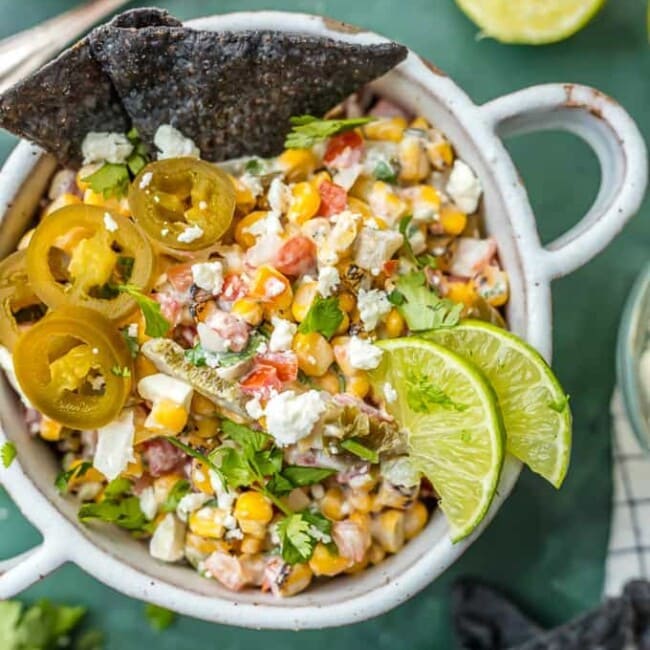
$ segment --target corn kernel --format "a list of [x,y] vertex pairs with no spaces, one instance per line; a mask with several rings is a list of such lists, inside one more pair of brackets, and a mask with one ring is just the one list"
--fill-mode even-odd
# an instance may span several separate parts
[[175,435],[181,432],[187,423],[188,417],[188,413],[184,406],[168,399],[162,399],[154,403],[147,420],[152,423],[156,424],[150,428],[160,428],[164,429],[166,433]]
[[[68,483],[68,487],[71,488],[87,483],[102,483],[106,479],[100,471],[93,467],[89,467],[80,477],[74,473]],[[72,461],[67,469],[71,470],[76,468],[84,462],[82,459],[76,459]]]
[[224,521],[227,514],[225,510],[219,508],[206,506],[189,514],[188,525],[191,532],[202,537],[218,539],[223,537],[225,530]]
[[373,543],[367,554],[370,563],[374,565],[378,564],[383,561],[386,555],[386,551],[379,544]]
[[296,291],[291,307],[291,311],[294,319],[298,322],[302,322],[307,314],[318,293],[318,283],[315,281],[308,281],[301,284]]
[[144,466],[141,452],[135,452],[134,454],[135,460],[128,463],[126,469],[122,472],[122,476],[129,478],[135,479],[139,478],[143,475],[144,471]]
[[216,414],[217,410],[215,405],[213,402],[197,392],[194,392],[191,403],[191,410],[193,414],[204,416],[212,416]]
[[410,540],[420,533],[428,521],[429,514],[427,509],[423,502],[419,501],[415,501],[405,512],[404,529],[406,540]]
[[444,206],[440,211],[440,222],[444,231],[446,234],[455,236],[459,235],[464,231],[467,224],[467,215],[459,210],[451,206]]
[[474,285],[471,281],[466,282],[450,282],[447,287],[446,297],[455,302],[464,304],[471,307],[475,302],[477,298],[477,294]]
[[399,142],[402,138],[404,131],[407,127],[407,123],[406,119],[400,116],[386,118],[381,118],[364,125],[363,130],[365,137],[371,140],[387,140],[393,142]]
[[442,170],[446,167],[451,166],[454,160],[454,153],[451,145],[443,136],[438,136],[440,137],[426,146],[427,154],[430,161],[434,168],[438,170]]
[[263,540],[249,535],[245,535],[240,544],[240,552],[244,554],[253,555],[258,553],[263,550],[264,541]]
[[282,580],[281,584],[274,589],[280,596],[285,597],[292,596],[302,591],[308,587],[312,579],[313,575],[311,568],[306,564],[295,564],[290,567],[290,571],[288,576]]
[[210,417],[204,417],[196,422],[195,433],[199,438],[206,439],[216,436],[219,430],[220,421],[216,418]]
[[63,429],[63,425],[45,416],[43,416],[41,420],[40,429],[39,433],[41,438],[48,441],[57,441],[61,439],[61,434]]
[[308,376],[319,377],[325,374],[333,362],[334,358],[332,347],[325,337],[316,332],[302,333],[298,332],[294,337],[292,347],[296,354],[299,368]]
[[347,333],[350,327],[350,317],[347,313],[343,312],[343,317],[340,324],[336,330],[336,335],[343,335]]
[[317,377],[313,379],[314,384],[322,390],[326,391],[333,395],[340,392],[339,387],[339,381],[337,375],[333,371],[329,370],[325,374],[320,377]]
[[353,376],[357,371],[357,369],[352,367],[349,362],[347,350],[350,337],[346,336],[338,336],[332,339],[332,344],[334,357],[342,373],[347,377]]
[[352,566],[345,570],[345,574],[352,575],[359,573],[365,569],[366,569],[370,561],[369,555],[366,551],[362,560],[358,562],[355,562]]
[[407,136],[400,142],[398,155],[400,164],[400,171],[399,176],[400,180],[407,182],[414,182],[423,180],[430,174],[430,163],[419,138],[414,136]]
[[354,490],[348,497],[348,502],[355,512],[349,517],[353,520],[354,515],[369,513],[371,511],[372,501],[370,494]]
[[231,175],[228,175],[235,189],[235,201],[237,210],[243,214],[249,213],[255,206],[256,200],[251,189],[238,178]]
[[284,171],[285,177],[289,182],[295,182],[304,180],[313,172],[317,164],[317,159],[311,150],[307,149],[287,149],[278,157],[277,161],[280,168]]
[[83,197],[83,203],[89,205],[104,207],[110,210],[112,210],[123,216],[130,216],[130,211],[126,198],[117,200],[115,197],[106,198],[101,194],[95,192],[91,189],[85,189]]
[[253,327],[258,326],[262,321],[264,315],[262,307],[257,300],[247,297],[243,297],[236,300],[231,307],[231,313],[237,316]]
[[425,117],[418,116],[411,121],[410,125],[409,123],[409,128],[418,129],[426,131],[431,127]]
[[169,473],[154,479],[153,486],[156,503],[160,506],[164,503],[171,490],[178,481],[185,477],[183,477],[175,473]]
[[330,552],[328,548],[322,543],[318,543],[314,549],[313,554],[309,562],[309,566],[315,576],[334,576],[341,573],[353,565],[353,561],[340,555]]
[[341,310],[348,314],[353,311],[356,306],[356,298],[351,292],[345,291],[338,296],[339,300],[339,306]]
[[69,193],[63,193],[52,202],[48,205],[44,212],[44,217],[56,211],[57,210],[67,206],[81,203],[81,198],[76,195]]
[[255,273],[251,282],[249,293],[250,297],[263,301],[274,307],[282,309],[288,307],[292,304],[293,294],[288,278],[274,268],[268,265],[263,265],[258,268]]
[[402,336],[405,330],[405,321],[397,309],[393,308],[386,317],[385,324],[386,333],[389,338],[396,338]]
[[316,215],[319,209],[321,200],[318,190],[311,184],[307,182],[299,182],[291,188],[292,197],[289,209],[287,213],[287,218],[289,222],[301,225]]
[[186,546],[196,551],[202,555],[207,556],[215,552],[221,551],[222,552],[230,552],[231,546],[227,541],[220,539],[206,538],[188,531],[185,539]]
[[331,182],[332,178],[328,171],[323,170],[313,175],[309,181],[314,188],[318,189],[322,182],[327,181]]
[[350,196],[348,199],[348,209],[353,212],[359,214],[363,217],[364,221],[373,217],[373,215],[369,205],[366,202],[359,198]]
[[256,236],[249,231],[249,228],[262,219],[266,217],[268,213],[265,211],[254,211],[243,218],[236,224],[234,234],[235,241],[244,249],[249,248],[256,243]]
[[396,222],[407,214],[409,209],[408,203],[398,196],[390,185],[382,181],[375,181],[372,186],[368,201],[373,212],[376,216],[381,218],[388,224],[392,224]]
[[271,503],[265,496],[258,492],[250,490],[241,494],[237,499],[234,510],[234,515],[238,522],[241,529],[244,533],[260,539],[264,538],[267,526],[273,517],[273,509]]
[[339,521],[344,518],[343,507],[343,494],[339,487],[332,487],[327,490],[320,502],[319,506],[323,514],[328,518],[335,521]]
[[405,540],[405,527],[404,523],[405,519],[404,512],[393,509],[389,509],[379,514],[372,523],[372,535],[379,543],[386,552],[395,553],[403,547]]
[[199,461],[195,459],[192,461],[191,480],[194,488],[206,494],[212,495],[215,493],[211,483],[209,475],[209,469]]
[[357,371],[351,376],[346,376],[346,393],[353,395],[362,400],[368,393],[370,389],[370,384],[367,373],[363,371]]

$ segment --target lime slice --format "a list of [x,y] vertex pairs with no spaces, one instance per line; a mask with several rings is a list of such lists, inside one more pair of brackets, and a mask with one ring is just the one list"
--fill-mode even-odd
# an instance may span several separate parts
[[587,24],[604,4],[605,0],[455,0],[464,13],[479,27],[485,35],[505,43],[515,43],[536,45],[560,41],[574,34]]
[[457,541],[469,535],[483,519],[491,503],[497,487],[504,456],[504,428],[496,396],[489,383],[479,369],[454,353],[434,343],[410,337],[376,342],[385,351],[380,366],[370,374],[374,391],[386,397],[387,408],[407,435],[410,456],[416,468],[430,480],[440,498],[439,504],[450,524],[452,541]]
[[433,331],[423,334],[426,338],[434,341],[460,354],[480,367],[492,384],[498,396],[507,434],[507,450],[559,489],[564,479],[569,465],[571,445],[571,414],[568,404],[568,399],[552,371],[538,352],[511,333],[485,322],[468,320],[453,328]]

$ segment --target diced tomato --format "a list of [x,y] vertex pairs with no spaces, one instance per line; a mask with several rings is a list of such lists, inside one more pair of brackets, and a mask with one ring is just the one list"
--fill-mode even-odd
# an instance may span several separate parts
[[224,301],[232,302],[246,295],[247,291],[247,287],[241,276],[233,273],[232,273],[225,276],[220,296]]
[[318,189],[321,199],[319,215],[328,217],[339,213],[345,209],[347,205],[347,191],[342,187],[329,181],[325,180],[319,185]]
[[256,361],[261,365],[270,366],[276,369],[278,378],[281,382],[291,382],[297,380],[298,369],[297,355],[293,352],[282,352],[276,353],[268,352],[257,356]]
[[184,293],[188,291],[193,283],[192,265],[188,263],[189,264],[179,264],[171,266],[167,269],[166,273],[168,280],[174,289],[180,293]]
[[382,269],[385,275],[390,276],[396,273],[399,267],[399,260],[394,260],[392,259],[384,262]]
[[363,152],[363,138],[355,131],[348,131],[334,136],[329,140],[327,148],[323,158],[324,162],[330,167],[345,168],[359,162]]
[[282,382],[278,376],[278,372],[276,368],[270,365],[258,365],[240,382],[240,386],[243,392],[249,394],[270,393],[271,390],[279,391],[282,387]]
[[310,238],[300,235],[291,238],[281,246],[277,254],[275,265],[276,269],[286,275],[293,276],[297,276],[302,275],[314,270],[316,265],[316,245]]

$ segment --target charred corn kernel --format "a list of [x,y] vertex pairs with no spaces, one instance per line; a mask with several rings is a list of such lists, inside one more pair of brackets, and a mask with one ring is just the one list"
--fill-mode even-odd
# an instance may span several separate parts
[[268,265],[263,265],[258,268],[253,276],[249,290],[250,297],[260,300],[276,308],[282,309],[288,307],[292,304],[293,294],[288,278],[274,268]]
[[343,212],[338,215],[336,222],[334,226],[329,234],[324,246],[335,254],[336,260],[323,259],[322,255],[323,251],[319,251],[319,261],[324,264],[335,263],[340,255],[345,253],[349,250],[356,238],[359,231],[359,217],[350,212]]
[[220,421],[215,417],[204,417],[196,422],[195,432],[198,437],[203,439],[212,438],[218,434]]
[[339,387],[339,379],[334,371],[328,370],[325,374],[320,377],[314,377],[313,381],[321,390],[325,390],[332,395],[335,395],[340,392]]
[[136,479],[141,477],[144,471],[144,467],[141,453],[137,452],[134,453],[135,461],[129,462],[126,468],[122,473],[124,477]]
[[316,215],[319,209],[321,200],[318,190],[310,182],[299,182],[294,185],[291,190],[292,197],[287,215],[289,222],[301,225]]
[[415,182],[424,180],[430,173],[430,163],[426,153],[423,148],[420,138],[406,135],[399,144],[398,156],[400,164],[400,171],[399,176],[400,180],[407,182]]
[[327,180],[327,181],[331,182],[332,178],[330,173],[324,170],[313,175],[309,182],[314,188],[318,189],[322,182]]
[[385,507],[388,507],[402,510],[408,508],[416,498],[420,489],[416,486],[408,488],[394,485],[387,480],[382,480],[376,496],[377,501]]
[[386,551],[382,547],[382,546],[376,543],[373,543],[370,548],[367,554],[370,563],[374,565],[378,564],[383,561],[386,555]]
[[39,433],[41,438],[48,441],[56,441],[60,440],[63,428],[63,425],[45,416],[43,416],[41,420]]
[[348,497],[348,502],[355,512],[349,517],[353,520],[354,515],[358,515],[368,513],[371,511],[372,503],[371,495],[366,492],[353,491]]
[[364,220],[370,219],[373,215],[369,205],[361,199],[354,197],[350,196],[348,199],[348,209],[352,212],[360,214]]
[[84,191],[83,200],[83,204],[98,206],[113,210],[124,216],[129,216],[130,214],[128,203],[125,199],[117,199],[114,197],[106,198],[101,194],[95,192],[89,188]]
[[291,307],[291,311],[294,319],[298,322],[302,322],[307,314],[318,293],[318,284],[315,280],[301,283],[296,291],[293,300]]
[[413,119],[409,125],[409,128],[424,130],[427,130],[431,127],[425,117],[418,116]]
[[346,376],[346,393],[350,394],[362,400],[368,393],[370,389],[370,384],[367,373],[364,371],[357,371],[351,376]]
[[315,576],[334,576],[340,574],[353,565],[353,561],[349,559],[330,551],[324,544],[318,543],[315,547],[311,558],[309,562],[309,566]]
[[47,206],[44,213],[44,217],[48,215],[63,207],[67,206],[81,203],[81,199],[79,196],[69,193],[63,193]]
[[255,207],[256,201],[255,197],[251,189],[238,178],[232,175],[228,175],[235,189],[235,201],[237,209],[243,214],[247,214],[249,212]]
[[183,477],[175,473],[169,473],[154,479],[153,484],[154,494],[156,502],[159,506],[165,501],[171,490],[178,481],[185,477]]
[[389,338],[401,337],[405,330],[405,321],[397,309],[393,308],[386,317],[385,324],[386,333]]
[[254,245],[256,241],[256,236],[248,230],[256,223],[266,217],[268,213],[265,211],[254,211],[247,215],[236,224],[234,234],[235,241],[241,246],[246,249]]
[[263,495],[258,492],[252,491],[248,491],[241,494],[237,499],[234,510],[234,515],[241,529],[245,534],[262,539],[265,537],[267,526],[273,517],[273,509],[269,500]]
[[135,376],[138,381],[143,378],[157,373],[159,372],[155,365],[146,357],[142,354],[137,354],[135,361]]
[[188,531],[185,539],[186,546],[203,555],[206,556],[219,551],[228,553],[232,547],[226,540],[209,538],[200,536]]
[[382,181],[374,181],[368,200],[374,215],[391,224],[403,217],[408,213],[408,203],[398,196],[390,185]]
[[232,305],[230,310],[232,314],[237,316],[253,327],[257,326],[262,322],[263,316],[263,309],[259,302],[249,297],[243,297],[236,300]]
[[191,403],[191,412],[194,414],[204,416],[214,416],[217,410],[213,402],[197,392],[194,392]]
[[290,182],[295,182],[305,180],[314,170],[318,162],[313,152],[309,149],[287,149],[277,159],[278,166],[283,170],[286,178]]
[[399,142],[402,138],[404,131],[407,126],[407,122],[405,118],[399,116],[377,119],[363,126],[363,132],[366,138],[373,140],[387,140],[393,142]]
[[453,302],[462,303],[468,306],[472,306],[475,302],[477,298],[477,293],[474,285],[472,281],[466,282],[450,282],[447,287],[446,297],[453,301]]
[[249,535],[245,535],[240,544],[240,553],[252,555],[263,551],[264,540]]
[[193,460],[192,463],[191,476],[191,480],[194,487],[201,492],[211,495],[215,493],[211,483],[209,475],[209,469],[197,460]]
[[395,553],[403,547],[405,540],[405,516],[403,511],[393,509],[389,509],[379,514],[372,522],[372,535],[379,543],[386,552]]
[[218,539],[223,537],[225,530],[224,521],[227,515],[227,511],[214,507],[206,506],[189,514],[188,525],[191,532],[202,537]]
[[341,310],[348,314],[353,311],[356,306],[356,298],[351,292],[345,291],[338,295],[339,301],[339,306]]
[[365,569],[366,569],[370,561],[369,554],[370,553],[366,552],[362,560],[358,562],[355,562],[352,566],[345,570],[345,574],[353,575],[359,573]]
[[467,215],[456,208],[451,206],[444,206],[440,211],[440,223],[443,229],[446,234],[455,236],[459,235],[464,231],[467,224]]
[[473,279],[473,283],[477,293],[491,305],[497,307],[504,305],[507,301],[509,296],[509,286],[507,274],[495,266],[487,266],[480,274]]
[[[102,483],[105,479],[102,473],[93,467],[90,467],[80,476],[75,473],[68,482],[68,487],[73,488],[80,485],[88,483]],[[68,471],[76,468],[84,462],[82,459],[75,459],[69,464]]]
[[347,333],[349,329],[350,325],[350,319],[349,314],[344,312],[343,317],[340,324],[335,333],[339,335],[343,335]]
[[155,428],[161,428],[165,430],[165,433],[176,434],[180,433],[184,428],[187,423],[188,417],[188,413],[185,407],[169,399],[162,399],[154,403],[147,420],[153,424],[155,423]]
[[452,165],[454,158],[453,148],[449,142],[441,136],[440,136],[432,142],[428,143],[426,147],[428,158],[436,170],[441,170]]
[[320,502],[319,506],[323,514],[328,518],[337,521],[341,520],[345,517],[343,510],[343,494],[339,487],[332,487],[327,490]]
[[420,533],[427,523],[429,515],[427,508],[421,501],[416,501],[405,511],[404,530],[406,540],[410,540]]
[[298,332],[294,337],[292,347],[297,357],[299,367],[307,376],[319,377],[325,374],[333,362],[334,358],[332,347],[325,337],[316,332],[302,333]]
[[305,564],[297,564],[290,566],[288,575],[282,578],[280,583],[272,591],[283,597],[287,597],[292,596],[302,591],[308,587],[312,579],[313,575],[312,571],[309,565]]
[[331,341],[334,357],[342,373],[347,377],[353,376],[357,371],[357,369],[353,368],[350,364],[347,350],[350,337],[346,336],[337,336]]

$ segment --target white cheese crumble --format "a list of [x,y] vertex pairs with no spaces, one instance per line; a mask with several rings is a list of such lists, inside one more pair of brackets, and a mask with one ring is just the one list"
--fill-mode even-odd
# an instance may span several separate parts
[[414,466],[409,457],[405,456],[394,458],[382,462],[380,468],[381,475],[393,485],[408,487],[413,487],[419,485],[421,479],[420,474]]
[[152,402],[156,402],[164,399],[169,400],[189,410],[190,405],[193,393],[193,389],[191,385],[181,380],[169,376],[162,373],[157,373],[145,377],[140,380],[137,387],[139,395],[144,399]]
[[116,164],[124,164],[133,151],[133,145],[124,134],[105,132],[89,132],[84,139],[82,143],[82,148],[83,162],[85,165],[97,162],[106,162]]
[[193,140],[184,136],[181,132],[168,124],[159,126],[154,136],[154,145],[159,149],[158,159],[174,158],[181,157],[189,157],[200,158],[200,151]]
[[182,243],[190,243],[196,240],[201,238],[204,234],[203,229],[199,226],[194,224],[186,228],[177,236],[177,240]]
[[224,338],[214,330],[204,323],[200,322],[197,326],[197,331],[201,345],[207,351],[213,353],[220,353],[228,351],[231,343],[230,339]]
[[243,230],[243,232],[248,233],[256,237],[260,237],[264,235],[278,235],[282,233],[283,229],[280,220],[280,213],[273,210],[266,213],[266,216],[258,220]]
[[326,408],[326,404],[319,391],[310,390],[301,394],[297,394],[293,391],[288,391],[275,395],[269,401],[265,410],[268,431],[280,446],[290,445],[310,435],[314,426]]
[[216,495],[218,508],[228,513],[231,511],[239,494],[237,491],[227,489],[222,482],[218,474],[213,470],[209,470],[209,477],[210,483]]
[[342,187],[347,191],[349,191],[355,183],[363,171],[363,164],[356,163],[339,170],[332,180],[335,184]]
[[366,331],[370,331],[374,330],[381,319],[390,312],[392,308],[385,291],[374,289],[368,291],[363,289],[359,289],[357,299],[357,304],[362,322]]
[[355,243],[355,263],[364,270],[380,269],[384,263],[391,259],[398,249],[402,246],[404,239],[403,235],[397,232],[390,230],[378,230],[374,228],[363,227]]
[[186,522],[190,514],[203,506],[210,498],[210,496],[204,493],[188,493],[182,497],[178,504],[176,511],[177,516],[181,521]]
[[223,285],[223,267],[222,263],[218,261],[193,264],[191,268],[193,281],[196,286],[214,295],[219,294]]
[[140,508],[148,521],[150,521],[154,519],[157,513],[157,509],[158,505],[156,499],[154,488],[150,486],[141,491],[139,496]]
[[104,215],[103,220],[105,228],[108,232],[116,232],[118,229],[118,225],[110,213],[106,212]]
[[318,282],[318,292],[325,298],[329,297],[336,289],[340,283],[340,277],[338,269],[333,266],[323,266],[319,269]]
[[272,180],[268,190],[267,197],[270,206],[273,211],[282,214],[288,210],[290,206],[292,198],[292,194],[290,189],[278,176]]
[[261,180],[258,176],[253,175],[248,172],[246,172],[237,179],[254,195],[252,196],[256,198],[264,193],[264,189]]
[[144,190],[145,189],[149,186],[153,178],[153,173],[151,172],[145,172],[141,178],[139,185],[139,188]]
[[471,168],[461,160],[457,159],[454,163],[452,170],[447,183],[446,190],[458,208],[468,214],[474,213],[477,209],[482,192],[481,184]]
[[31,403],[22,391],[15,374],[12,355],[6,347],[0,345],[0,367],[4,372],[9,383],[14,390],[18,395],[23,403],[28,408],[33,408]]
[[172,513],[168,513],[162,521],[158,524],[150,541],[149,548],[150,555],[156,559],[167,562],[176,562],[182,559],[184,555],[184,543],[186,528],[185,524],[176,517]]
[[352,368],[364,370],[369,370],[377,368],[381,361],[383,351],[378,346],[374,345],[368,340],[356,336],[352,336],[347,343],[347,355],[349,364]]
[[394,387],[388,382],[386,382],[383,387],[384,395],[387,403],[393,403],[398,399],[398,394]]
[[293,339],[297,331],[297,325],[285,319],[279,317],[273,316],[271,320],[273,329],[269,342],[269,348],[271,352],[278,352],[290,350]]
[[245,405],[245,409],[248,415],[253,419],[257,420],[264,416],[264,409],[260,402],[259,395],[249,400]]
[[102,473],[108,480],[112,480],[119,476],[126,468],[129,463],[135,460],[133,446],[135,429],[134,420],[134,411],[126,408],[114,421],[103,427],[98,429],[97,444],[93,461],[94,467]]

